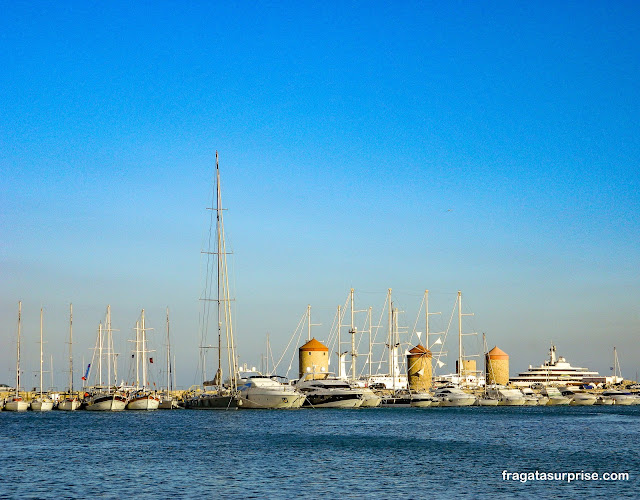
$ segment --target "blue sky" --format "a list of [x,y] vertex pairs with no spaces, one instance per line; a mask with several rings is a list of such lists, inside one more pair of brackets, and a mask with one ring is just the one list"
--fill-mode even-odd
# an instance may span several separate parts
[[85,3],[1,2],[0,45],[0,319],[4,342],[0,358],[0,382],[13,380],[17,301],[23,300],[24,364],[28,379],[36,365],[39,308],[45,307],[45,350],[54,356],[55,384],[63,387],[69,302],[73,302],[76,358],[89,357],[97,326],[110,303],[123,350],[143,306],[161,352],[165,307],[170,306],[180,385],[197,382],[198,320],[204,245],[216,149],[220,154],[227,236],[232,248],[237,341],[242,362],[258,364],[267,331],[275,352],[283,349],[308,304],[312,304],[317,338],[325,339],[336,308],[354,287],[359,307],[379,310],[389,287],[413,326],[423,291],[429,288],[432,308],[448,315],[459,289],[474,316],[469,326],[512,355],[512,373],[543,361],[551,340],[571,362],[608,373],[614,344],[628,378],[640,368],[639,262],[638,79],[640,75],[639,8],[635,2],[545,2],[523,5],[503,2],[357,2],[315,4],[291,2],[191,2]]

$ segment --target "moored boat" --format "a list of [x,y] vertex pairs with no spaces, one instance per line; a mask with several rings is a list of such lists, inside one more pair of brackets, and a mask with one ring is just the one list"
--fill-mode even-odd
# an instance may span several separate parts
[[255,375],[248,378],[244,384],[238,388],[238,407],[244,409],[285,409],[298,408],[302,406],[305,400],[305,396],[291,385],[282,382],[276,379],[281,377],[271,377],[263,375]]
[[470,406],[474,404],[477,398],[474,395],[466,393],[459,388],[451,387],[444,387],[436,390],[433,397],[438,404],[438,406],[450,407],[465,406]]
[[561,394],[558,388],[554,387],[544,387],[540,392],[549,399],[547,403],[548,406],[569,405],[570,399],[566,397]]
[[363,397],[362,392],[351,387],[346,381],[327,376],[327,378],[306,380],[302,379],[297,382],[295,386],[306,398],[302,406],[317,408],[357,408],[362,405]]

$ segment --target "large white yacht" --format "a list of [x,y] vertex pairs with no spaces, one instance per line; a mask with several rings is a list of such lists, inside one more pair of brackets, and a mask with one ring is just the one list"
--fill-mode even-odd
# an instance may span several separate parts
[[326,378],[309,380],[301,379],[296,383],[296,388],[307,397],[303,405],[317,408],[357,408],[361,406],[363,401],[364,396],[362,390],[352,387],[348,382],[328,375]]
[[438,406],[471,406],[476,402],[476,398],[474,395],[466,393],[459,388],[451,387],[444,387],[436,390],[433,397],[438,402]]
[[276,376],[271,377],[259,374],[248,377],[242,386],[238,386],[238,407],[246,409],[272,409],[295,408],[301,407],[305,400],[305,396],[299,391],[284,381],[278,381]]
[[515,377],[511,377],[510,381],[514,386],[527,387],[533,384],[552,385],[580,385],[584,383],[584,379],[602,378],[598,372],[592,371],[586,368],[571,366],[563,356],[558,357],[556,353],[556,346],[553,344],[549,350],[549,360],[542,365],[535,367],[530,365],[528,370],[519,374]]

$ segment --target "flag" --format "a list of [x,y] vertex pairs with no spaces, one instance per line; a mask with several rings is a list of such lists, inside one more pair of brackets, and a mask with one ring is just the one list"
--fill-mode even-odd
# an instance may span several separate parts
[[86,381],[88,376],[91,364],[89,363],[86,370],[85,375],[81,379]]
[[150,363],[153,364],[153,359],[154,358],[150,357]]

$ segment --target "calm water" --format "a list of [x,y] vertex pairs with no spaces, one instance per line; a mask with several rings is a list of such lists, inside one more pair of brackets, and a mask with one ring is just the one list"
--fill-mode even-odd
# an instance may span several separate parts
[[[172,411],[103,413],[81,412],[17,413],[0,412],[0,496],[28,498],[222,497],[227,498],[345,498],[519,498],[640,497],[640,406],[623,407],[417,408],[393,409],[265,411],[257,410],[223,411]],[[503,481],[503,472],[625,472],[630,474],[630,481],[526,481]]]

